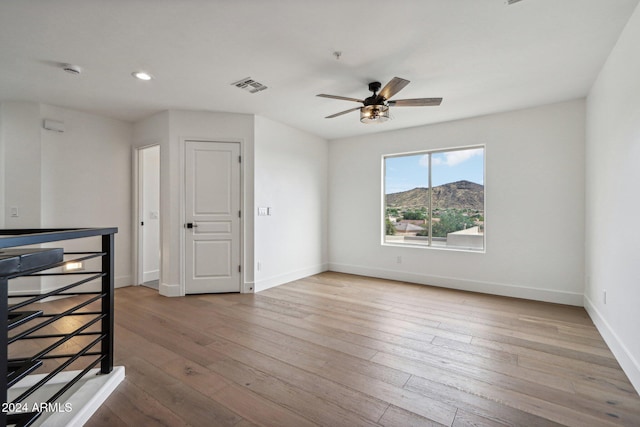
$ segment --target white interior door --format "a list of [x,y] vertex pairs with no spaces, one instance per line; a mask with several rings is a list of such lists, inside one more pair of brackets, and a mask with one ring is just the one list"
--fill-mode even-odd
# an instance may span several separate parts
[[239,143],[230,143],[186,141],[186,167],[185,192],[186,196],[185,237],[185,269],[186,273],[185,294],[205,293],[240,292],[240,150]]

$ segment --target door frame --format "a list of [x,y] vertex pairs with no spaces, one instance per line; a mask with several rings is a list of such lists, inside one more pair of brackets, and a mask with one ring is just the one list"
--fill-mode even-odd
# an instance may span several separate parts
[[241,293],[245,292],[244,286],[246,273],[244,235],[245,217],[248,213],[245,211],[244,188],[244,166],[245,162],[244,143],[243,139],[235,138],[212,138],[190,137],[180,138],[180,158],[179,162],[180,170],[180,184],[179,188],[180,194],[180,276],[180,296],[186,296],[186,230],[185,226],[186,220],[186,143],[192,141],[216,144],[217,143],[237,143],[242,161],[240,163],[239,191],[241,216],[239,223],[239,239],[240,263],[241,267],[239,288]]
[[[133,222],[135,229],[133,233],[133,239],[134,261],[133,270],[134,286],[139,286],[144,282],[143,273],[143,228],[140,224],[142,217],[143,196],[144,194],[142,186],[143,182],[142,175],[143,171],[140,164],[142,157],[140,153],[142,150],[157,146],[160,152],[160,156],[162,156],[162,149],[159,142],[155,142],[143,146],[133,147],[133,154],[132,158],[133,162],[133,178],[134,182],[133,191],[133,199],[134,203],[133,216]],[[160,252],[162,249],[162,225],[163,215],[161,214],[159,219],[160,223]],[[162,283],[162,263],[160,258],[159,283]],[[162,192],[160,192],[160,201],[162,198]]]

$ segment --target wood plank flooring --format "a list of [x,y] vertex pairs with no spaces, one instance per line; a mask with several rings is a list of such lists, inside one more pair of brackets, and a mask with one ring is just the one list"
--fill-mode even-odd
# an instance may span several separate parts
[[166,298],[143,286],[116,290],[116,364],[126,366],[126,378],[86,426],[350,426],[640,426],[640,399],[583,308],[512,299],[335,273],[324,273],[252,295],[228,294]]

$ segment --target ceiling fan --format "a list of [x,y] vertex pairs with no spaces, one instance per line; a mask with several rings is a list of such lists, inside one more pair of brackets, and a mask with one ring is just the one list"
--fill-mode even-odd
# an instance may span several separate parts
[[411,82],[398,77],[394,77],[381,89],[382,86],[380,82],[372,82],[368,84],[369,91],[373,92],[373,95],[364,99],[359,99],[347,97],[323,94],[319,94],[316,96],[327,98],[351,101],[364,104],[362,106],[356,107],[325,117],[328,118],[334,118],[353,111],[360,110],[360,121],[364,123],[381,123],[390,119],[389,114],[389,107],[394,106],[438,106],[442,103],[442,98],[425,98],[390,100],[390,98],[396,94]]

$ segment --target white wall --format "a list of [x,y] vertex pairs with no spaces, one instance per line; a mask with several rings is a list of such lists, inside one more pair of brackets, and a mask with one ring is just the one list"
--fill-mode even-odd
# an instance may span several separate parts
[[169,296],[184,295],[184,274],[182,268],[183,256],[182,247],[184,216],[183,208],[184,202],[183,188],[184,182],[184,145],[186,140],[192,140],[240,142],[242,147],[243,165],[242,187],[244,211],[242,238],[244,255],[243,266],[243,291],[253,290],[253,238],[254,220],[252,215],[246,213],[253,212],[253,178],[254,122],[253,115],[173,110],[157,114],[134,125],[134,146],[138,147],[151,144],[159,143],[161,152],[160,169],[160,204],[161,250],[160,293]]
[[[131,172],[130,146],[132,127],[129,123],[58,107],[28,102],[7,102],[0,106],[2,125],[0,134],[3,151],[2,168],[4,216],[4,226],[11,228],[118,227],[119,231],[116,236],[115,281],[117,287],[131,284],[130,180]],[[62,133],[45,130],[41,126],[45,118],[64,122],[66,130]],[[85,243],[71,242],[64,247],[71,250],[86,247]],[[10,216],[10,207],[17,207],[19,215],[16,219]],[[44,281],[42,286],[46,289],[48,281]]]
[[[584,100],[570,102],[446,123],[332,141],[330,145],[329,253],[331,270],[546,301],[582,305],[584,281]],[[390,153],[485,144],[486,253],[381,246],[382,196],[381,157]],[[397,256],[402,256],[402,264],[397,263]]]
[[640,323],[640,311],[637,306],[640,301],[640,230],[638,223],[640,208],[640,194],[638,187],[640,180],[640,56],[637,49],[640,44],[640,7],[631,18],[604,66],[587,99],[586,180],[586,279],[585,306],[600,331],[637,390],[640,390],[640,335],[637,330]]
[[66,132],[60,133],[41,129],[42,155],[41,169],[42,207],[42,227],[118,227],[118,232],[115,236],[115,286],[125,286],[133,284],[131,246],[132,237],[131,216],[131,151],[132,125],[126,122],[55,106],[41,105],[41,117],[64,122]]
[[[0,132],[4,154],[4,162],[2,166],[2,173],[4,180],[4,227],[9,228],[39,228],[41,224],[41,173],[40,169],[41,161],[41,117],[39,104],[26,102],[7,102],[0,105],[0,111],[2,118],[2,125]],[[10,210],[13,206],[18,209],[18,217],[11,217]]]
[[[37,103],[21,102],[7,102],[0,105],[0,172],[2,188],[0,192],[2,198],[2,226],[8,228],[41,228],[41,189],[40,182],[41,174],[40,107]],[[10,290],[11,294],[22,293],[36,293],[42,290],[42,280],[38,277],[23,277],[14,280]],[[18,216],[12,218],[10,210],[16,207]]]
[[[133,141],[132,146],[134,150],[152,145],[158,145],[160,153],[160,188],[159,201],[160,205],[159,232],[159,248],[160,252],[159,267],[159,281],[163,284],[162,271],[168,271],[169,262],[167,258],[170,253],[169,241],[163,237],[164,228],[168,226],[163,214],[169,207],[169,200],[165,195],[169,186],[169,174],[162,171],[168,168],[169,160],[164,150],[168,150],[169,144],[169,111],[162,111],[136,123],[133,127]],[[143,242],[139,242],[138,223],[141,215],[139,211],[140,206],[135,206],[132,215],[134,227],[133,248],[137,255],[134,267],[137,282],[141,273],[137,270],[141,267],[142,259],[141,253],[137,253]],[[139,196],[137,187],[139,176],[138,165],[134,165],[134,173],[131,180],[136,184],[132,190],[134,195],[133,199],[139,201]]]
[[[327,205],[328,141],[263,117],[257,116],[255,120],[255,216],[255,290],[259,291],[327,270]],[[256,216],[259,207],[270,207],[272,214],[268,216]]]

